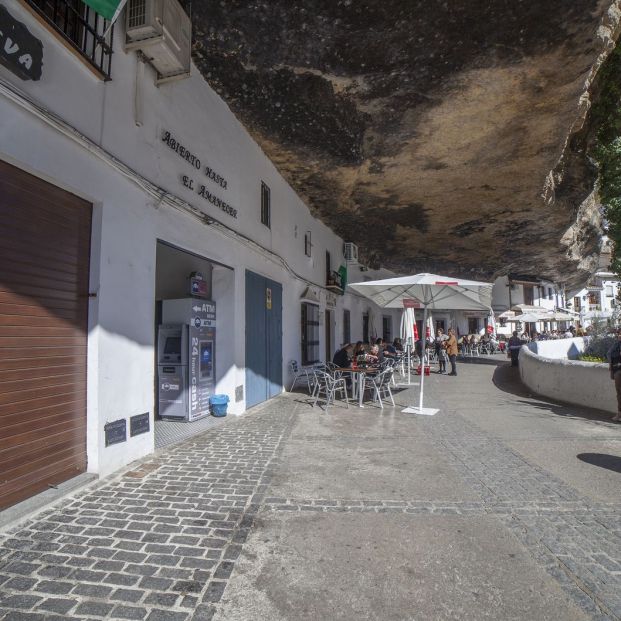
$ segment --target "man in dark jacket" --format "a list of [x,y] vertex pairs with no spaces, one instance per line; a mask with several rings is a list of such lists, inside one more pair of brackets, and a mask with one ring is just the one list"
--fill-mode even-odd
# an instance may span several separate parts
[[342,368],[349,368],[351,365],[351,355],[353,348],[353,344],[347,344],[336,352],[333,358],[333,362],[337,367]]
[[517,367],[518,365],[519,352],[521,347],[525,342],[518,337],[518,332],[514,331],[511,337],[508,342],[508,353],[511,359],[511,365]]
[[617,330],[617,341],[609,350],[607,355],[609,363],[609,367],[611,379],[615,382],[618,406],[618,413],[611,419],[616,422],[621,422],[621,330]]

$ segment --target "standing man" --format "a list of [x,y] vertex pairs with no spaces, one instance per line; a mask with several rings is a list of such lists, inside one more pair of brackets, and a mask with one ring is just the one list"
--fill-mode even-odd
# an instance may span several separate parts
[[525,342],[518,337],[518,332],[514,331],[511,337],[508,342],[508,354],[511,360],[511,365],[517,367],[518,365],[519,352],[521,347]]
[[447,375],[453,376],[457,376],[456,367],[456,361],[458,350],[457,340],[453,328],[448,328],[448,337],[446,341],[444,341],[444,347],[448,356],[451,366],[451,372]]
[[617,331],[617,341],[610,349],[607,354],[611,378],[615,383],[618,406],[618,412],[612,419],[612,421],[621,422],[621,329]]

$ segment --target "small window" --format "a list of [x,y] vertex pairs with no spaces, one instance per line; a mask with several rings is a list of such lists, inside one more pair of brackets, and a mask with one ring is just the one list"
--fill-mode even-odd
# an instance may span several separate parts
[[581,300],[579,296],[575,296],[577,297],[574,297],[573,302],[574,307],[576,310],[580,310],[581,308]]
[[344,309],[343,314],[343,343],[346,344],[351,342],[351,327],[350,312],[348,309]]
[[305,254],[308,258],[312,256],[312,248],[311,233],[312,232],[308,231],[305,233],[304,240],[304,248]]
[[265,225],[266,227],[271,228],[271,195],[270,188],[263,182],[261,182],[261,223]]

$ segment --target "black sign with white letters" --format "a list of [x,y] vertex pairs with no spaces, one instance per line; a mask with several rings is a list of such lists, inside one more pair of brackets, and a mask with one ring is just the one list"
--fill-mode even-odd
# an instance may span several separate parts
[[0,5],[0,63],[23,80],[39,80],[42,74],[43,46],[41,42],[31,34],[24,24],[14,19],[6,9]]

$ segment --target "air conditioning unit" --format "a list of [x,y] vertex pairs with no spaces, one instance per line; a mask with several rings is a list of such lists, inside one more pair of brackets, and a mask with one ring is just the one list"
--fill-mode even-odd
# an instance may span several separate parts
[[157,84],[190,76],[192,29],[191,21],[177,0],[129,0],[126,12],[126,48],[141,51],[158,73]]
[[347,262],[358,263],[358,248],[356,244],[349,242],[344,244],[343,254]]

